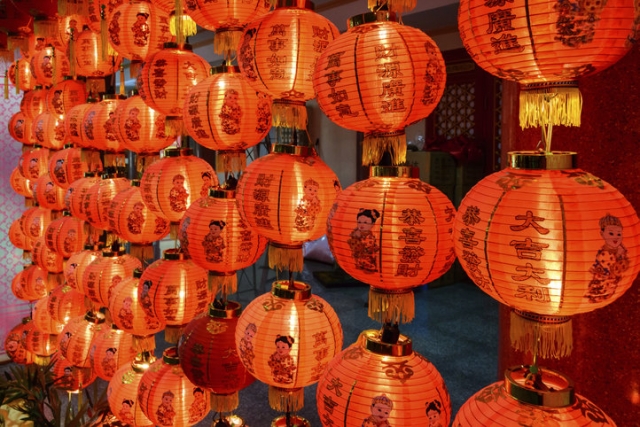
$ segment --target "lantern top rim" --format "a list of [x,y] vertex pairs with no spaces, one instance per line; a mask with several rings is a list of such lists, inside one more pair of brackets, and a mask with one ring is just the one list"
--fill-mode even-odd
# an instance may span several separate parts
[[139,279],[141,278],[143,273],[142,269],[138,268],[135,268],[132,274],[133,279],[134,278]]
[[184,252],[180,251],[180,249],[176,249],[172,248],[171,249],[167,249],[163,251],[162,258],[164,260],[180,261],[188,259],[188,258]]
[[310,154],[309,147],[305,146],[301,146],[285,144],[274,144],[272,147],[272,153],[279,154],[288,154],[302,156],[306,156]]
[[98,242],[96,243],[88,243],[84,245],[84,250],[98,251],[99,250],[102,248],[103,244],[102,242]]
[[84,318],[87,322],[95,324],[101,324],[105,322],[106,318],[104,314],[98,311],[94,311],[90,310],[85,314]]
[[[559,408],[569,406],[575,403],[575,396],[574,383],[569,377],[559,372],[544,368],[536,367],[538,374],[532,374],[531,366],[525,365],[520,365],[506,369],[505,374],[504,387],[508,394],[520,402],[537,406],[542,406],[552,408]],[[534,388],[531,384],[533,382],[530,375],[537,375],[539,380],[543,382],[550,390],[542,390]]]
[[177,49],[183,51],[191,51],[193,50],[191,45],[186,43],[182,44],[179,44],[175,42],[165,42],[163,45],[163,49]]
[[347,28],[350,29],[361,25],[380,22],[397,22],[397,16],[394,12],[386,10],[379,10],[381,11],[370,12],[362,14],[351,16],[347,21]]
[[131,187],[140,187],[140,180],[138,179],[132,179],[131,182]]
[[370,166],[370,178],[379,177],[405,178],[412,178],[412,173],[413,167],[409,166]]
[[220,319],[234,319],[239,318],[242,311],[242,306],[237,302],[228,300],[225,307],[216,307],[214,302],[211,303],[209,307],[209,317]]
[[68,217],[72,216],[71,212],[68,210],[63,210],[62,213],[62,217]]
[[179,148],[168,148],[164,150],[164,156],[167,157],[178,157],[191,156],[193,155],[193,151],[191,148],[187,147],[181,147]]
[[171,346],[173,347],[169,347],[163,351],[163,362],[169,365],[179,365],[180,363],[178,352],[178,350],[176,346]]
[[208,192],[208,196],[213,198],[224,199],[235,199],[236,197],[236,191],[232,189],[226,189],[218,187],[211,187]]
[[271,294],[279,298],[297,301],[304,301],[310,299],[312,294],[311,290],[311,286],[303,282],[297,281],[290,282],[287,280],[277,280],[272,283]]
[[309,0],[277,0],[277,2],[274,9],[283,8],[295,8],[313,10],[316,8],[313,2]]
[[126,99],[126,96],[125,95],[121,95],[110,93],[102,93],[104,94],[100,94],[101,98],[101,101],[112,100],[122,100]]
[[147,371],[151,364],[155,362],[156,358],[148,351],[144,351],[136,356],[131,365],[132,370],[137,373],[141,374]]
[[568,151],[539,152],[535,151],[514,151],[508,153],[508,163],[510,167],[515,169],[536,170],[552,170],[573,169],[577,169],[577,153]]
[[385,356],[392,356],[399,357],[408,356],[413,353],[412,346],[412,339],[400,333],[397,343],[383,343],[381,337],[381,332],[378,330],[366,330],[361,333],[359,339],[361,345],[367,350],[375,354]]

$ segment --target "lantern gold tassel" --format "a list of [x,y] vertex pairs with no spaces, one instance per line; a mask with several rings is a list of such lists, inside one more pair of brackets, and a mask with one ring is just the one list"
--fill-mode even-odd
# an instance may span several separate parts
[[538,127],[546,125],[580,126],[582,105],[582,97],[576,82],[565,82],[567,86],[531,85],[527,85],[523,87],[520,93],[520,106],[519,119],[521,128],[524,129],[528,127]]
[[155,339],[155,335],[150,335],[144,336],[132,335],[132,350],[136,351],[137,353],[141,353],[146,352],[153,353],[156,347]]
[[368,6],[369,10],[375,11],[379,9],[381,6],[386,5],[389,11],[401,13],[413,10],[416,6],[417,0],[368,0]]
[[303,388],[298,388],[288,389],[271,386],[269,386],[269,403],[271,408],[277,411],[284,412],[291,412],[300,410],[304,404],[304,393]]
[[7,100],[9,99],[9,79],[8,72],[9,71],[5,72],[4,81],[4,99]]
[[165,123],[165,133],[169,135],[186,135],[188,134],[184,126],[183,120],[181,116],[166,116]]
[[235,294],[237,291],[237,275],[235,272],[229,273],[224,273],[209,271],[208,279],[208,283],[209,289],[212,293],[217,294],[221,292],[226,295],[231,294]]
[[34,19],[34,33],[36,37],[43,38],[52,38],[56,36],[57,29],[58,27],[58,23],[56,19],[50,19],[47,18],[43,19]]
[[221,394],[211,393],[210,398],[211,407],[213,411],[218,412],[231,412],[235,410],[239,405],[239,396],[237,392],[229,394]]
[[184,327],[180,326],[167,325],[165,329],[165,341],[170,344],[177,344],[182,334]]
[[34,355],[34,363],[39,366],[47,366],[51,361],[51,356],[44,356]]
[[108,27],[107,18],[106,5],[102,4],[100,7],[100,33],[101,53],[101,57],[103,61],[107,61],[108,57],[109,44],[108,41]]
[[547,316],[515,310],[510,314],[510,336],[512,347],[518,351],[534,353],[544,358],[562,358],[570,355],[573,347],[572,330],[572,323],[570,317]]
[[[180,27],[182,34],[183,39],[197,34],[197,25],[190,16],[183,13]],[[170,30],[171,34],[175,35],[177,30],[176,25],[176,16],[175,14],[170,17]]]
[[366,166],[379,164],[385,152],[389,152],[391,159],[393,165],[398,165],[406,162],[406,134],[403,132],[393,132],[395,133],[375,134],[366,134],[363,140],[363,145],[362,164]]
[[239,151],[218,151],[216,158],[216,171],[225,173],[232,172],[241,172],[245,170],[246,164],[246,153],[243,149]]
[[295,271],[299,272],[303,271],[303,254],[301,246],[288,246],[278,245],[271,243],[268,250],[268,257],[269,267],[273,269]]
[[235,53],[240,42],[242,34],[242,28],[229,28],[227,29],[222,29],[215,31],[214,36],[214,53],[223,56],[230,52]]
[[76,50],[75,41],[78,36],[73,28],[71,28],[70,31],[69,45],[68,50],[70,70],[70,74],[75,80],[76,76]]
[[306,129],[308,121],[306,106],[305,102],[297,101],[274,100],[272,107],[272,122],[274,127],[283,127],[299,129]]
[[384,323],[409,323],[415,318],[415,304],[413,291],[409,289],[389,290],[378,289],[371,287],[369,292],[368,315],[371,319]]
[[130,249],[130,255],[140,260],[143,265],[145,265],[145,260],[154,260],[154,250],[153,245],[149,244],[150,245],[141,245],[131,244]]

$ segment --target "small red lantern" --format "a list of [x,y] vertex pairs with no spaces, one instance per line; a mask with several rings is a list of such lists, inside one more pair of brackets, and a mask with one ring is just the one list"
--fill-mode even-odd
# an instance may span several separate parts
[[143,412],[154,425],[181,427],[195,425],[204,418],[210,410],[209,393],[200,387],[195,386],[184,374],[181,367],[177,347],[170,347],[163,352],[163,357],[155,362],[151,366],[143,375],[140,381],[138,391],[138,403]]
[[406,157],[406,127],[428,116],[436,107],[444,92],[446,76],[444,60],[435,42],[421,30],[396,22],[396,14],[386,11],[351,17],[348,31],[332,41],[317,61],[313,78],[318,104],[327,117],[340,126],[365,133],[363,144],[363,165],[378,164],[386,151],[391,154],[393,164],[405,163]]
[[68,147],[52,154],[49,163],[49,170],[53,181],[59,186],[66,190],[74,182],[79,179],[84,177],[86,172],[93,171],[101,171],[103,168],[98,151],[84,150],[73,147]]
[[[45,31],[46,41],[55,47],[56,55],[65,56],[68,50],[71,37],[72,38],[77,39],[78,33],[79,35],[83,28],[88,23],[85,15],[72,13],[70,14],[64,14],[56,18],[56,23],[49,31]],[[46,46],[42,51],[47,49]]]
[[83,132],[83,120],[88,109],[95,103],[95,99],[88,99],[86,103],[80,104],[70,108],[68,112],[66,113],[64,121],[65,127],[65,135],[69,141],[79,147],[92,148],[91,141],[85,142],[85,138]]
[[62,217],[52,221],[47,228],[44,235],[46,244],[49,249],[59,254],[64,258],[68,258],[75,253],[83,250],[87,237],[85,230],[85,222],[70,215],[69,211],[65,211]]
[[32,145],[36,142],[32,130],[32,119],[28,118],[21,110],[12,115],[8,125],[8,130],[11,137],[15,140],[25,145]]
[[274,145],[272,153],[254,160],[240,177],[237,187],[236,198],[240,214],[250,227],[269,239],[269,264],[271,268],[286,269],[293,271],[302,271],[302,246],[304,242],[320,238],[326,231],[326,222],[330,207],[340,189],[340,185],[335,174],[316,154],[314,150],[307,147],[287,145]]
[[432,363],[412,349],[412,339],[401,334],[397,342],[386,343],[380,331],[368,330],[361,333],[357,341],[348,347],[330,361],[317,387],[316,396],[318,402],[329,402],[318,410],[323,426],[330,426],[338,424],[372,426],[380,425],[395,426],[402,425],[433,426],[449,426],[451,414],[450,398],[443,379]]
[[90,148],[112,152],[120,152],[124,151],[124,146],[117,136],[117,129],[115,119],[115,112],[117,107],[122,100],[120,97],[110,94],[104,94],[101,102],[95,103],[85,110],[84,116],[82,120],[82,145]]
[[40,145],[46,148],[57,150],[61,149],[64,145],[66,139],[63,119],[56,115],[47,111],[45,111],[34,118],[31,125],[32,127],[32,133],[36,144]]
[[23,232],[32,243],[40,237],[44,235],[44,232],[50,223],[51,221],[51,210],[42,208],[35,206],[24,211],[21,217],[21,227]]
[[34,355],[25,349],[25,342],[23,338],[24,334],[23,332],[26,324],[31,320],[27,317],[22,319],[22,321],[11,329],[4,340],[4,348],[11,361],[17,364],[22,364],[24,365],[33,363]]
[[24,177],[34,181],[42,175],[48,172],[48,161],[50,152],[48,149],[36,147],[25,153],[21,159],[22,163],[20,167]]
[[162,259],[157,260],[144,270],[140,279],[138,291],[138,298],[145,312],[150,316],[155,317],[162,323],[166,325],[165,334],[165,340],[170,343],[177,343],[184,327],[196,316],[205,311],[212,298],[212,294],[207,285],[207,271],[198,266],[182,253],[174,249],[168,249],[163,252]]
[[54,183],[49,172],[47,172],[39,177],[34,184],[34,189],[35,197],[39,205],[43,208],[61,212],[65,207],[64,200],[65,190]]
[[81,367],[71,364],[70,361],[63,357],[57,355],[53,370],[55,381],[55,385],[58,389],[73,393],[81,391],[95,381],[96,376],[91,367]]
[[9,239],[13,246],[24,251],[31,251],[33,246],[31,239],[28,239],[23,230],[21,226],[21,217],[12,222],[8,232]]
[[[50,316],[47,309],[49,301],[48,300],[48,296],[37,301],[32,307],[31,312],[32,321],[36,328],[37,329],[46,334],[58,335],[64,327],[63,323],[57,321]],[[57,344],[55,337],[53,345],[56,350],[57,348]]]
[[20,171],[18,167],[17,167],[12,170],[9,180],[12,188],[16,193],[25,197],[26,198],[33,198],[33,184],[31,180],[23,176]]
[[32,258],[33,262],[39,267],[49,273],[61,273],[63,270],[63,257],[59,254],[49,249],[46,245],[44,235],[35,240],[33,245]]
[[20,104],[20,110],[27,118],[33,119],[46,110],[46,97],[48,93],[48,89],[43,89],[42,85],[37,85],[34,89],[29,91],[24,94]]
[[[57,333],[52,333],[42,328],[48,326],[46,323],[52,323],[46,312],[46,298],[37,302],[33,311],[37,311],[37,305],[43,314],[33,318],[25,328],[23,332],[27,332],[24,337],[25,343],[25,348],[33,354],[35,363],[41,365],[46,365],[50,362],[50,358],[57,350]],[[57,325],[64,327],[61,323]],[[60,327],[59,333],[62,329]]]
[[85,293],[83,279],[86,268],[94,261],[98,258],[102,257],[102,252],[99,245],[86,244],[83,251],[72,254],[67,261],[64,272],[64,277],[68,285],[84,295]]
[[13,73],[10,74],[10,78],[12,82],[18,89],[26,92],[31,90],[35,88],[36,82],[35,77],[32,75],[30,62],[28,58],[21,58],[15,61],[15,65]]
[[70,72],[70,65],[65,53],[51,46],[48,46],[33,56],[30,61],[31,71],[38,84],[45,86],[50,86],[62,80],[64,76],[68,76]]
[[65,76],[63,81],[58,83],[49,89],[46,98],[47,105],[50,112],[59,116],[63,117],[75,106],[86,102],[87,94],[86,87],[86,83],[83,78],[77,79],[73,79],[69,76]]
[[165,157],[147,167],[142,176],[140,186],[144,203],[152,211],[166,218],[176,225],[182,218],[186,210],[194,200],[210,187],[218,185],[218,178],[212,167],[205,161],[195,156],[190,148],[182,148],[178,149],[166,149],[164,153]]
[[119,103],[115,113],[116,128],[119,133],[119,137],[125,148],[139,154],[155,154],[159,151],[171,145],[176,140],[177,134],[165,131],[165,116],[156,111],[150,107],[143,101],[139,95],[135,95]]
[[132,335],[119,329],[113,323],[111,328],[103,330],[94,335],[90,352],[91,364],[97,376],[107,381],[111,380],[118,369],[125,365],[130,365],[137,353],[132,347]]
[[85,206],[85,215],[88,223],[99,229],[105,230],[109,230],[109,211],[113,198],[119,193],[129,188],[131,184],[129,180],[122,175],[116,173],[112,174],[107,173],[102,175],[101,179],[91,186],[86,192],[83,203]]
[[109,298],[111,295],[111,289],[117,285],[123,280],[133,275],[134,270],[141,267],[141,263],[138,259],[127,254],[122,250],[106,249],[102,251],[102,257],[97,258],[87,266],[83,274],[83,289],[86,296],[100,306],[107,307],[109,304]]
[[123,58],[113,51],[106,53],[102,49],[109,46],[104,46],[100,39],[100,34],[89,30],[85,30],[75,36],[76,50],[76,74],[90,78],[101,78],[112,74],[118,70]]
[[94,336],[107,328],[111,325],[105,322],[105,316],[99,312],[89,311],[84,315],[72,318],[62,331],[58,336],[58,345],[60,350],[60,354],[72,365],[79,367],[91,367],[89,354],[91,349],[91,343]]
[[53,289],[47,299],[47,313],[52,319],[65,325],[73,318],[80,316],[86,313],[85,302],[85,295],[66,284],[64,285],[60,285]]
[[11,286],[12,292],[16,298],[25,301],[35,301],[44,298],[48,295],[49,290],[56,286],[56,284],[50,284],[48,277],[48,273],[43,269],[34,264],[28,266],[22,271],[16,274],[12,280]]
[[108,400],[111,411],[122,423],[139,427],[151,427],[156,426],[144,414],[141,409],[138,399],[138,388],[143,375],[157,359],[148,353],[139,354],[130,365],[121,367],[113,376],[108,387]]
[[282,412],[294,412],[302,408],[304,399],[303,388],[318,381],[327,365],[342,348],[343,336],[338,317],[332,307],[320,297],[311,295],[311,286],[301,282],[275,281],[270,292],[255,298],[242,313],[236,327],[236,346],[240,359],[248,371],[261,381],[270,385],[269,392],[269,401],[272,408]]
[[94,172],[87,172],[84,177],[73,182],[67,189],[65,196],[65,206],[71,213],[75,217],[82,220],[87,220],[86,211],[89,207],[84,205],[84,198],[91,187],[101,180]]
[[194,385],[202,387],[211,392],[211,404],[213,412],[230,412],[235,410],[239,403],[238,391],[251,384],[255,379],[246,369],[241,362],[236,350],[235,341],[236,327],[242,306],[236,302],[228,301],[224,306],[216,307],[216,303],[211,304],[207,313],[202,313],[192,320],[185,328],[178,347],[181,360],[181,366],[186,376]]

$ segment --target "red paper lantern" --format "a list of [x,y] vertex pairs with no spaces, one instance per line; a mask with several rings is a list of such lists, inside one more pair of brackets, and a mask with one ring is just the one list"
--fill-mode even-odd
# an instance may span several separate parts
[[49,317],[46,310],[47,298],[44,298],[36,302],[32,310],[32,320],[25,328],[26,335],[25,338],[25,348],[34,355],[34,362],[41,365],[47,365],[50,361],[50,357],[58,350],[57,345],[57,334],[61,332],[64,327],[64,325],[54,321]]
[[236,328],[236,347],[241,360],[247,370],[259,380],[270,385],[269,401],[272,408],[282,412],[295,412],[303,406],[303,388],[318,381],[327,365],[342,348],[343,335],[339,320],[332,307],[320,297],[311,295],[311,286],[301,282],[275,281],[270,292],[255,298],[246,308],[241,315]]
[[36,144],[38,144],[46,148],[57,150],[61,149],[65,143],[66,139],[63,119],[58,116],[47,111],[45,111],[34,118],[32,122],[32,133]]
[[115,118],[116,109],[122,99],[115,95],[109,94],[104,94],[101,102],[95,103],[85,110],[84,116],[82,120],[82,146],[110,152],[120,152],[124,151],[124,144],[118,139]]
[[101,160],[98,152],[89,150],[83,150],[79,148],[72,147],[68,147],[64,149],[54,152],[49,161],[49,170],[53,181],[59,186],[66,190],[74,182],[79,179],[84,177],[86,172],[93,171],[100,171],[103,169]]
[[[87,22],[86,16],[83,14],[69,13],[71,14],[62,14],[56,18],[57,22],[52,26],[52,30],[46,32],[46,42],[55,47],[56,55],[65,56],[68,50],[71,37],[77,39],[78,36]],[[48,46],[41,50],[46,50]]]
[[327,117],[340,126],[365,133],[363,144],[363,164],[378,164],[386,150],[391,153],[393,164],[405,163],[406,157],[406,138],[404,128],[426,117],[436,108],[444,92],[446,76],[444,60],[435,42],[421,30],[397,22],[395,14],[384,11],[353,17],[349,23],[349,30],[329,44],[318,60],[313,78],[318,104]]
[[54,183],[49,172],[47,172],[39,177],[34,184],[34,189],[35,197],[39,205],[43,208],[58,211],[63,210],[65,206],[64,202],[65,190]]
[[91,367],[81,367],[71,364],[70,361],[63,357],[57,355],[53,370],[56,388],[69,392],[79,392],[91,384],[96,379],[96,375],[93,371]]
[[69,212],[65,211],[62,217],[52,221],[47,228],[44,235],[46,245],[50,250],[60,254],[63,258],[68,258],[75,253],[83,250],[87,237],[85,230],[85,222],[77,218],[71,216]]
[[85,295],[66,284],[58,286],[52,290],[47,299],[47,313],[52,319],[65,325],[73,318],[80,316],[86,313],[85,302]]
[[122,57],[108,49],[109,52],[103,53],[104,46],[100,39],[100,34],[94,32],[90,30],[85,30],[75,36],[76,44],[76,70],[77,74],[91,78],[100,78],[112,74],[118,70],[122,61]]
[[632,0],[619,0],[604,2],[588,2],[570,3],[551,1],[530,2],[517,0],[505,7],[499,2],[487,3],[483,0],[461,0],[459,9],[458,25],[461,38],[466,49],[479,66],[497,77],[519,82],[522,87],[520,106],[520,123],[522,127],[559,124],[579,127],[582,100],[579,92],[577,79],[602,71],[615,63],[629,51],[637,37],[637,11]]
[[121,367],[113,376],[108,387],[108,399],[110,408],[113,414],[123,423],[140,427],[153,427],[155,424],[150,421],[144,414],[141,409],[138,399],[138,388],[143,375],[157,359],[151,355],[148,353],[137,356],[130,365]]
[[36,239],[43,236],[46,229],[51,221],[51,210],[42,208],[35,206],[24,211],[21,217],[21,227],[24,234],[33,244]]
[[242,171],[246,162],[245,149],[257,145],[267,134],[271,128],[271,97],[264,92],[256,91],[239,72],[239,67],[218,67],[215,73],[192,88],[184,102],[184,122],[186,130],[199,144],[218,151],[217,171]]
[[538,368],[540,373],[539,377],[542,384],[552,387],[549,391],[536,390],[526,383],[523,374],[527,373],[526,367],[515,367],[505,371],[505,380],[494,383],[477,392],[462,405],[453,422],[453,427],[509,426],[514,425],[527,426],[572,427],[598,425],[607,426],[615,426],[615,422],[591,401],[574,392],[573,382],[558,372]]
[[144,270],[140,279],[138,291],[138,299],[144,310],[148,315],[156,318],[162,323],[166,325],[165,334],[165,340],[170,343],[177,343],[184,327],[196,316],[205,311],[212,298],[212,294],[207,285],[207,271],[198,266],[182,253],[174,249],[168,249],[163,252],[163,257],[153,263]]
[[25,145],[32,145],[36,142],[32,130],[32,119],[28,118],[21,110],[12,115],[8,125],[8,130],[11,137],[15,140]]
[[20,168],[24,177],[34,181],[42,175],[48,172],[48,162],[50,151],[45,148],[36,147],[22,155]]
[[70,65],[65,53],[51,46],[48,46],[33,56],[30,61],[31,71],[37,83],[44,86],[50,86],[62,80],[64,76],[68,76],[70,72]]
[[47,107],[50,112],[59,116],[63,117],[74,107],[86,102],[87,94],[86,87],[86,83],[84,79],[73,79],[69,76],[65,76],[63,81],[58,83],[49,89],[46,97]]
[[64,277],[68,285],[84,295],[85,291],[83,280],[85,269],[94,261],[102,256],[102,250],[100,249],[100,245],[87,244],[82,251],[72,254],[67,261],[64,272]]
[[159,113],[150,107],[143,101],[139,95],[135,95],[119,103],[115,113],[116,128],[119,133],[118,135],[125,148],[139,154],[155,154],[159,151],[171,145],[176,139],[177,135],[172,132],[167,132],[165,128],[165,116]]
[[69,141],[79,147],[92,148],[91,140],[86,141],[83,132],[83,121],[88,109],[95,103],[95,99],[88,99],[87,103],[79,104],[69,109],[65,116],[64,122],[65,126],[65,135]]
[[138,259],[127,254],[122,250],[106,249],[102,251],[102,257],[97,258],[85,268],[82,279],[84,292],[87,297],[100,306],[107,307],[109,304],[109,298],[111,295],[111,289],[117,285],[123,280],[132,276],[134,270],[141,267],[141,263]]
[[98,1],[91,2],[86,5],[87,17],[87,24],[92,31],[99,33],[102,31],[102,25],[106,23],[116,8],[122,4],[124,0],[96,0]]
[[23,230],[21,226],[21,217],[12,222],[8,232],[8,234],[11,244],[17,248],[26,251],[32,251],[32,241],[25,235]]
[[88,311],[85,315],[72,318],[65,326],[63,330],[58,336],[58,345],[60,350],[60,354],[72,365],[78,367],[91,367],[89,355],[91,348],[91,343],[95,335],[106,329],[110,328],[110,324],[105,322],[105,317],[101,312]]
[[84,204],[84,199],[87,193],[92,186],[99,182],[100,178],[93,172],[87,172],[84,177],[73,182],[67,189],[65,196],[65,206],[71,213],[75,217],[82,220],[87,220],[86,212],[89,206]]
[[48,89],[43,89],[42,84],[36,85],[34,89],[29,91],[24,94],[20,104],[20,110],[27,118],[33,119],[46,110],[46,97],[48,93]]
[[11,361],[17,364],[29,364],[33,363],[34,355],[26,350],[23,335],[25,324],[30,321],[30,318],[25,318],[18,324],[11,329],[4,340],[4,348]]
[[33,184],[31,180],[24,177],[21,173],[20,169],[17,167],[12,170],[9,180],[12,188],[12,189],[18,194],[26,198],[33,198]]
[[221,290],[226,294],[236,293],[237,289],[237,278],[236,271],[246,268],[254,264],[260,258],[266,247],[267,239],[254,232],[240,216],[236,205],[235,190],[210,189],[208,195],[197,200],[187,209],[180,228],[185,231],[180,234],[180,246],[183,252],[187,251],[195,263],[201,267],[209,270],[209,283],[213,286],[214,292]]
[[235,342],[236,326],[242,309],[241,305],[230,300],[226,305],[217,307],[215,303],[209,306],[208,313],[202,313],[192,320],[185,328],[178,347],[181,360],[181,366],[186,376],[194,385],[202,387],[211,392],[211,404],[213,412],[231,412],[237,408],[239,402],[238,391],[251,384],[255,379],[246,369],[241,362],[236,350]]
[[98,229],[109,230],[109,210],[113,199],[118,193],[127,189],[130,187],[130,180],[119,174],[103,174],[101,179],[91,186],[87,191],[84,198],[85,212],[87,222]]
[[[64,324],[57,321],[50,316],[47,309],[48,303],[48,296],[37,301],[32,307],[31,312],[32,322],[38,330],[46,334],[58,335],[64,327]],[[56,338],[53,336],[53,347],[54,351],[57,350],[57,345]]]
[[101,331],[94,335],[91,347],[90,356],[92,366],[97,376],[107,381],[111,380],[117,370],[126,365],[130,365],[137,353],[132,347],[132,335],[119,329],[114,324],[110,329]]
[[[52,289],[59,285],[58,277],[50,276],[47,271],[34,264],[32,264],[24,269],[20,274],[20,277],[16,276],[12,282],[12,290],[19,299],[27,301],[35,301],[46,297]],[[22,293],[22,298],[17,294]]]
[[357,341],[343,351],[330,361],[317,387],[316,396],[318,402],[329,403],[318,408],[323,427],[340,424],[354,426],[384,425],[449,426],[451,414],[450,398],[444,380],[433,364],[423,356],[412,350],[412,340],[402,334],[396,343],[384,343],[380,331],[368,330],[361,333]]
[[304,242],[320,238],[326,231],[326,222],[330,207],[340,189],[340,185],[335,174],[316,154],[314,150],[307,147],[286,145],[274,145],[272,153],[254,160],[247,168],[240,178],[237,186],[236,197],[240,214],[250,227],[269,239],[269,264],[271,268],[286,269],[293,271],[302,271],[302,246]]
[[35,240],[33,245],[32,256],[32,261],[39,267],[49,273],[61,273],[63,270],[63,259],[61,255],[49,249],[46,245],[44,235]]
[[21,58],[14,62],[15,66],[12,73],[10,73],[10,78],[12,82],[18,89],[26,92],[31,90],[35,88],[36,82],[35,77],[32,75],[30,62],[28,58]]
[[178,223],[191,203],[210,187],[218,185],[218,178],[212,167],[205,161],[193,155],[191,149],[186,148],[168,149],[164,151],[165,157],[147,167],[142,176],[140,186],[144,203],[148,209],[157,214],[164,217],[173,223]]
[[176,347],[170,347],[163,352],[163,357],[155,362],[151,366],[143,375],[140,381],[138,391],[138,403],[144,414],[156,425],[161,425],[178,427],[195,425],[206,416],[210,410],[209,393],[201,388],[194,385],[184,374],[181,367]]
[[478,287],[498,301],[516,310],[512,317],[512,344],[518,349],[531,351],[540,333],[541,343],[535,344],[542,357],[560,357],[571,352],[571,329],[570,316],[591,311],[611,303],[620,297],[632,284],[640,270],[640,220],[632,206],[619,191],[604,181],[576,167],[576,153],[558,152],[553,153],[515,152],[509,154],[510,167],[484,178],[462,200],[454,224],[455,250],[463,268]]

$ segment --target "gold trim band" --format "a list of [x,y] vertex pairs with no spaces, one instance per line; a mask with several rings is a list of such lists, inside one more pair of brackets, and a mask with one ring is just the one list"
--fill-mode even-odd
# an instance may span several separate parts
[[401,333],[397,343],[393,344],[385,343],[381,341],[381,335],[379,330],[365,330],[360,334],[360,338],[365,349],[375,354],[381,355],[401,357],[408,356],[413,353],[412,346],[412,339],[402,334]]
[[214,318],[223,319],[234,319],[239,317],[242,311],[242,306],[238,302],[232,301],[227,301],[225,308],[218,308],[214,306],[214,303],[210,304],[209,309],[209,316]]
[[405,178],[411,178],[412,168],[411,166],[370,166],[370,170],[369,175],[370,178],[377,177],[382,177]]
[[271,291],[272,295],[279,298],[297,301],[304,301],[310,299],[312,293],[311,292],[311,286],[303,282],[294,281],[292,287],[288,280],[282,280],[272,282],[272,289]]
[[508,152],[509,166],[515,169],[536,170],[552,170],[573,169],[577,168],[577,152],[548,152],[523,151],[521,152]]
[[[575,394],[573,381],[562,373],[542,368],[537,368],[538,374],[532,374],[529,366],[522,365],[508,368],[505,372],[505,380],[504,385],[507,392],[511,396],[520,402],[550,408],[558,408],[570,406],[575,402]],[[548,390],[542,390],[536,389],[529,385],[530,382],[529,375],[537,375],[542,382],[548,387]]]
[[179,365],[180,361],[179,359],[177,347],[173,346],[168,348],[164,350],[163,355],[163,360],[166,364],[173,365]]
[[347,20],[348,29],[356,27],[360,25],[379,22],[397,22],[397,17],[395,12],[387,11],[379,11],[375,12],[370,12],[358,15],[353,16]]

